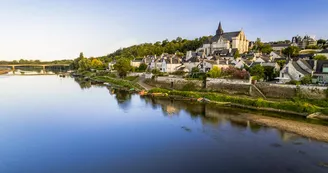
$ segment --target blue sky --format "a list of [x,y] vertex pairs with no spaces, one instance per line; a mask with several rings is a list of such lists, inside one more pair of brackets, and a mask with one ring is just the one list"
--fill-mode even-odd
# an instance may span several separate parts
[[312,35],[318,38],[328,38],[328,23],[327,19],[328,13],[328,0],[273,0],[269,1],[259,0],[198,0],[169,0],[163,1],[145,0],[38,0],[0,0],[0,60],[29,59],[51,60],[56,59],[69,59],[77,57],[82,50],[86,56],[99,56],[108,54],[119,48],[145,42],[154,42],[166,39],[173,39],[179,36],[185,38],[191,39],[205,35],[214,34],[219,21],[222,21],[224,31],[235,31],[243,28],[249,40],[254,40],[258,37],[265,41],[290,39],[295,35]]

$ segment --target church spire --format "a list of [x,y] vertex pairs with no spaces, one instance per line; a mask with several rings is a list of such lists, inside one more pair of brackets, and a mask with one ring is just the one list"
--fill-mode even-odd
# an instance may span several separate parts
[[219,24],[218,28],[216,32],[216,35],[220,35],[219,36],[223,35],[224,32],[222,28],[221,22],[219,22]]

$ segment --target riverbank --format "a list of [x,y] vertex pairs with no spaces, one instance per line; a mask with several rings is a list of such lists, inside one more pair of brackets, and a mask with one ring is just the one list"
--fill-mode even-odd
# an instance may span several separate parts
[[289,132],[293,133],[309,138],[321,141],[328,142],[328,127],[326,126],[319,125],[301,122],[290,120],[275,118],[266,116],[262,116],[251,114],[244,114],[245,118],[257,124],[265,126],[272,127]]
[[8,74],[10,71],[11,70],[0,70],[0,75]]
[[98,74],[95,72],[84,71],[82,72],[77,72],[74,77],[84,78],[82,79],[93,81],[93,82],[102,84],[107,83],[118,88],[125,89],[123,90],[135,91],[137,92],[143,90],[141,89],[145,89],[137,83],[139,79],[135,78],[131,79],[133,81],[117,78],[109,76],[111,75],[99,73]]
[[238,107],[247,109],[260,110],[274,112],[292,114],[298,115],[306,117],[308,115],[313,113],[320,112],[327,114],[328,109],[316,106],[309,103],[303,102],[281,101],[270,101],[262,99],[256,99],[247,97],[239,96],[232,96],[218,93],[208,92],[199,92],[185,91],[169,90],[156,88],[149,91],[154,97],[159,96],[182,97],[188,99],[194,99],[203,98],[208,99],[209,102],[216,103],[223,103],[230,106],[234,107]]

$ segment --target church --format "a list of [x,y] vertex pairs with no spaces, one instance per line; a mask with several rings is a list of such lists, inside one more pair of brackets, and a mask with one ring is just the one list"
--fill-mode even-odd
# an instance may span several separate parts
[[226,50],[238,50],[240,54],[247,52],[248,52],[249,47],[249,42],[246,38],[245,34],[243,30],[234,32],[224,32],[222,28],[221,22],[220,22],[215,36],[214,36],[205,42],[201,48],[197,49],[197,52],[204,52],[207,56],[212,55],[219,51]]

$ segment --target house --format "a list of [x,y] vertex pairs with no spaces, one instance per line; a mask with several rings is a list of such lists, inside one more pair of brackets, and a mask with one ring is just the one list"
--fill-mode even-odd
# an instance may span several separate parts
[[230,65],[236,68],[241,69],[242,69],[246,66],[248,65],[243,61],[245,60],[239,59],[238,60],[234,60],[229,63],[229,65]]
[[270,56],[260,56],[262,57],[258,57],[254,62],[261,63],[267,63],[272,61]]
[[255,65],[260,65],[264,67],[272,67],[274,71],[275,72],[279,72],[280,70],[280,65],[278,63],[274,62],[255,62],[251,64],[250,67],[257,66]]
[[131,61],[131,66],[134,67],[138,68],[139,67],[142,62],[143,64],[143,61],[139,59],[135,59]]
[[285,58],[283,56],[274,51],[273,51],[269,54],[272,60],[272,61],[276,61],[276,59],[278,59]]
[[282,51],[282,50],[287,48],[291,45],[290,44],[282,43],[280,44],[271,44],[272,49],[275,51]]
[[314,71],[312,79],[313,79],[312,82],[315,83],[323,83],[327,84],[328,82],[328,60],[311,60],[309,64],[313,66]]
[[299,59],[300,60],[295,61],[291,60],[286,64],[280,72],[280,75],[278,79],[282,82],[288,82],[292,80],[300,81],[304,76],[308,75],[312,75],[313,71],[313,69],[311,65],[310,65],[308,61]]

